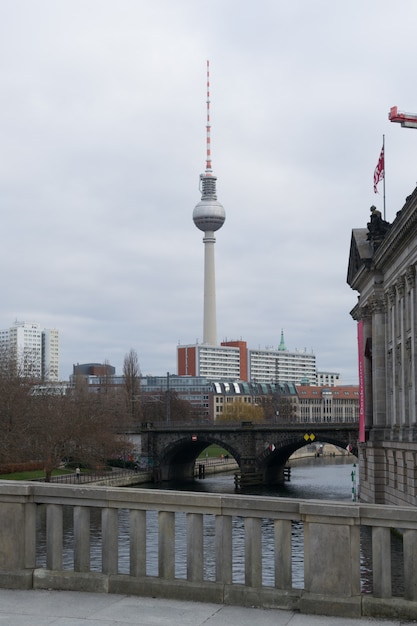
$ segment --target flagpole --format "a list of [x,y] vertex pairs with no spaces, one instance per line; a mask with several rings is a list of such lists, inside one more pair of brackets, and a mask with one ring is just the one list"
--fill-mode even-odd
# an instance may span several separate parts
[[385,144],[385,134],[383,134],[383,146],[384,162],[384,166],[383,187],[383,208],[384,222],[386,219],[386,198],[385,189],[386,169],[386,165]]

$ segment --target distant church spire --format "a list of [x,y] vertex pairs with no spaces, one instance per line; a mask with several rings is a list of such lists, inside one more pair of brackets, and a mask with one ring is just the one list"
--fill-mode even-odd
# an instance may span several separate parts
[[278,349],[280,351],[285,351],[287,350],[284,339],[284,332],[285,331],[281,330],[281,336],[280,343]]

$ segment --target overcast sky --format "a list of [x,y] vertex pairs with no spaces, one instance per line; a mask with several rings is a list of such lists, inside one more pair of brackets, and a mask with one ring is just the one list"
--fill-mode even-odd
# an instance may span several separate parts
[[0,0],[0,132],[1,288],[0,329],[12,326],[15,320],[36,321],[44,328],[60,329],[60,377],[67,380],[74,363],[109,361],[121,374],[124,355],[132,348],[136,349],[143,374],[176,373],[176,346],[203,340],[203,233],[193,225],[192,211],[199,198],[199,174],[205,170],[206,60],[211,64],[212,165],[217,181],[218,199],[226,209],[226,223],[216,235],[217,339],[244,339],[252,348],[278,346],[282,329],[288,349],[314,351],[318,369],[341,372],[345,384],[357,382],[356,324],[349,315],[358,298],[345,282],[352,228],[366,227],[372,203],[383,211],[383,185],[373,194],[373,174],[385,136],[386,164],[386,220],[391,221],[417,183],[417,132],[387,121],[390,106],[416,113],[417,3],[413,0],[351,0],[345,3],[328,0],[247,0]]

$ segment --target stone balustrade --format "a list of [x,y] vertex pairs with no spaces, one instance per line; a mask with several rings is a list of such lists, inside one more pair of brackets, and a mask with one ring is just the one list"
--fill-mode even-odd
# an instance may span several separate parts
[[[304,613],[340,615],[354,617],[362,615],[417,619],[417,508],[320,501],[138,489],[0,481],[0,587],[27,589],[53,589],[130,594],[201,601],[226,604],[257,606],[299,610]],[[391,529],[402,529],[404,550],[404,589],[400,596],[392,596]],[[368,529],[372,536],[371,551],[372,589],[361,590],[361,529]],[[91,513],[100,511],[100,571],[93,570],[91,564]],[[302,585],[295,585],[293,580],[294,524],[302,526],[304,546],[301,557]],[[157,537],[156,573],[149,573],[147,542],[151,513],[155,520],[153,531]],[[119,521],[122,514],[128,521],[123,544],[127,549],[128,571],[120,572],[120,546],[122,530]],[[272,560],[273,580],[265,583],[263,573],[266,552]],[[186,521],[183,527],[184,550],[178,550],[178,518]],[[209,518],[212,523],[212,541],[208,549],[204,530]],[[46,520],[45,540],[41,546],[39,519],[43,513]],[[71,566],[63,565],[64,544],[72,553]],[[236,581],[235,560],[242,562],[243,578]],[[183,562],[185,576],[179,577],[176,573],[179,561]],[[207,564],[210,560],[214,568],[213,577],[207,579]],[[237,546],[236,521],[241,525],[241,541]],[[64,528],[64,512],[71,517],[70,528]],[[45,553],[43,566],[39,565],[42,549]]]

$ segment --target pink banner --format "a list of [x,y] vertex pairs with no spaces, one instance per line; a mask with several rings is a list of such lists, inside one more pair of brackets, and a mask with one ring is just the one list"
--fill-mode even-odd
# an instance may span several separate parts
[[359,320],[357,328],[358,346],[358,356],[359,378],[359,442],[365,442],[365,387],[364,364],[364,350],[363,327],[363,321]]

